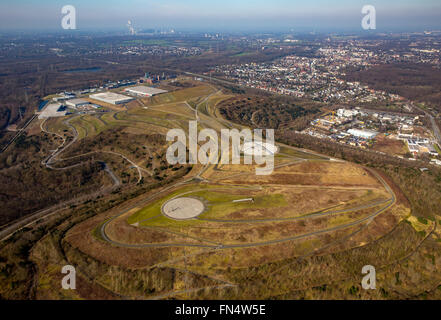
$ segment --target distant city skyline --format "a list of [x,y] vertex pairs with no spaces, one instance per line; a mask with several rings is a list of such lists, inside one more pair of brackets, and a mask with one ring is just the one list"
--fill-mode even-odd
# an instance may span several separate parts
[[73,5],[77,10],[77,30],[124,30],[129,19],[136,29],[153,28],[173,28],[186,31],[290,31],[336,31],[340,30],[355,31],[359,30],[362,17],[361,8],[365,5],[375,5],[377,12],[377,31],[419,31],[429,29],[441,29],[441,2],[437,0],[414,1],[406,0],[373,1],[363,0],[314,0],[310,1],[284,0],[265,1],[261,0],[209,0],[166,0],[162,1],[144,0],[109,1],[63,0],[48,0],[43,2],[36,0],[17,0],[0,2],[0,30],[59,30],[62,16],[61,8],[66,5]]

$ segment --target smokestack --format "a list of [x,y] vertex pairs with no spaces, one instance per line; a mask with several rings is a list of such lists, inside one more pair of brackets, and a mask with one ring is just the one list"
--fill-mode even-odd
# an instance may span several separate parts
[[131,35],[135,35],[136,33],[136,32],[132,24],[131,20],[129,20],[127,25],[129,29],[129,31]]

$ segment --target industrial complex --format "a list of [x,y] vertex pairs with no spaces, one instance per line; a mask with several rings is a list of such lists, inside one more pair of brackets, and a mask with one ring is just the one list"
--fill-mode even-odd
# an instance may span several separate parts
[[[73,113],[80,114],[102,112],[106,112],[106,107],[112,107],[109,105],[123,105],[139,98],[151,97],[169,92],[165,90],[141,84],[146,78],[142,78],[136,81],[128,79],[113,82],[109,82],[100,87],[86,88],[74,91],[64,91],[50,96],[50,98],[41,102],[39,107],[38,118],[43,120],[53,117],[62,117]],[[127,87],[124,89],[117,89],[121,87]]]
[[70,107],[76,108],[82,106],[90,104],[90,102],[83,99],[72,99],[67,101],[66,100],[66,105]]
[[402,115],[385,112],[378,112],[370,110],[358,108],[341,108],[335,111],[327,110],[321,117],[311,121],[310,126],[302,133],[320,138],[333,140],[340,143],[363,148],[374,148],[379,145],[380,152],[389,151],[393,154],[401,157],[406,156],[414,159],[419,157],[424,154],[434,157],[438,157],[439,153],[436,149],[436,141],[425,128],[419,116]]
[[111,92],[106,92],[102,93],[99,93],[91,95],[90,94],[90,98],[99,101],[111,104],[116,105],[124,104],[134,100],[134,98],[119,94],[118,94]]

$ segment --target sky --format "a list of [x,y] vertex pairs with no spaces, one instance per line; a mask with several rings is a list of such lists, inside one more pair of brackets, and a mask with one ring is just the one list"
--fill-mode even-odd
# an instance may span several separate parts
[[441,0],[435,0],[277,0],[118,0],[0,0],[0,30],[61,30],[62,13],[61,8],[66,5],[73,5],[76,9],[78,30],[121,30],[126,29],[128,19],[132,21],[136,29],[152,28],[159,29],[171,28],[184,31],[308,31],[331,32],[341,30],[356,31],[361,29],[361,21],[363,17],[361,10],[364,5],[372,5],[376,8],[377,18],[377,30],[382,31],[406,31],[441,30]]

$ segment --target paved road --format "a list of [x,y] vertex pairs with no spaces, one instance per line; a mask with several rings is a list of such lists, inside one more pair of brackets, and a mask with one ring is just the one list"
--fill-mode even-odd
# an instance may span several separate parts
[[431,113],[426,110],[414,105],[411,105],[415,108],[419,110],[425,114],[427,116],[428,116],[431,122],[433,133],[434,131],[434,135],[440,147],[441,147],[441,131],[434,117]]
[[[380,214],[391,207],[395,202],[395,195],[392,190],[382,178],[374,171],[367,168],[366,169],[372,172],[383,185],[391,196],[389,200],[383,201],[379,201],[373,204],[360,206],[359,210],[377,206],[386,202],[387,205],[374,213],[366,217],[350,223],[319,231],[287,238],[264,242],[259,243],[230,245],[201,244],[175,243],[149,244],[130,244],[122,243],[110,239],[106,232],[106,228],[111,222],[133,209],[139,207],[139,203],[135,205],[107,221],[101,226],[100,231],[102,238],[106,241],[116,246],[131,248],[179,247],[192,247],[218,249],[240,248],[253,247],[268,245],[295,240],[321,234],[348,228],[368,221],[373,219]],[[159,196],[172,188],[185,183],[185,182],[172,185],[164,189],[158,193],[146,199],[142,202],[146,202]],[[320,212],[316,213],[312,217],[329,215],[346,212],[346,210],[341,210],[340,211]],[[323,160],[334,160],[322,155],[302,149],[299,151],[309,154],[309,153],[323,157]],[[199,117],[197,111],[197,107],[193,108],[186,102],[188,107],[195,112],[196,121]],[[208,166],[205,166],[196,177],[201,177],[202,174]],[[249,220],[245,223],[262,222],[262,220]],[[297,220],[303,217],[296,217],[290,220]],[[297,150],[299,150],[295,148],[283,145],[286,147]],[[302,219],[311,218],[311,216],[306,216]],[[210,243],[203,239],[199,239],[203,242]],[[208,101],[208,97],[202,102],[203,103]],[[212,114],[212,118],[217,119]],[[286,219],[284,221],[288,221],[291,219]],[[217,221],[221,223],[226,221]],[[192,180],[190,178],[187,182]]]
[[[74,133],[74,138],[65,146],[66,140],[63,136],[58,134],[47,131],[44,127],[45,120],[40,126],[41,130],[46,133],[50,134],[54,134],[58,136],[63,139],[62,144],[47,158],[42,161],[42,164],[49,168],[53,170],[66,170],[83,165],[84,161],[70,166],[62,167],[56,167],[52,166],[57,162],[69,160],[86,156],[103,153],[112,154],[120,157],[131,164],[138,172],[138,184],[142,179],[142,171],[146,172],[151,175],[153,174],[147,170],[140,167],[133,161],[128,158],[124,155],[120,153],[111,151],[94,151],[82,154],[67,158],[61,159],[57,159],[60,154],[66,150],[78,140],[79,135],[75,127],[69,123],[80,116],[76,116],[62,122],[71,129]],[[110,176],[115,183],[115,185],[120,185],[119,179],[115,178],[114,174],[106,164],[105,171],[109,173]]]
[[327,216],[358,211],[373,208],[383,204],[389,203],[393,199],[388,199],[386,200],[381,200],[368,204],[341,210],[335,210],[327,211],[323,210],[318,212],[306,215],[298,216],[299,217],[283,218],[260,219],[240,220],[233,220],[211,219],[197,218],[197,220],[210,222],[229,223],[259,223],[272,222],[295,221],[309,219],[313,219]]
[[430,114],[429,113],[429,117],[431,121],[434,133],[435,136],[441,148],[441,132],[437,123],[436,122],[435,118]]
[[32,225],[42,218],[47,218],[54,215],[67,208],[71,205],[77,205],[82,203],[85,201],[96,198],[96,197],[105,195],[112,191],[114,187],[108,187],[102,189],[95,193],[86,195],[72,199],[67,201],[36,212],[29,215],[23,218],[14,221],[6,225],[4,225],[0,231],[0,241],[4,241],[10,237],[16,232],[24,228]]

